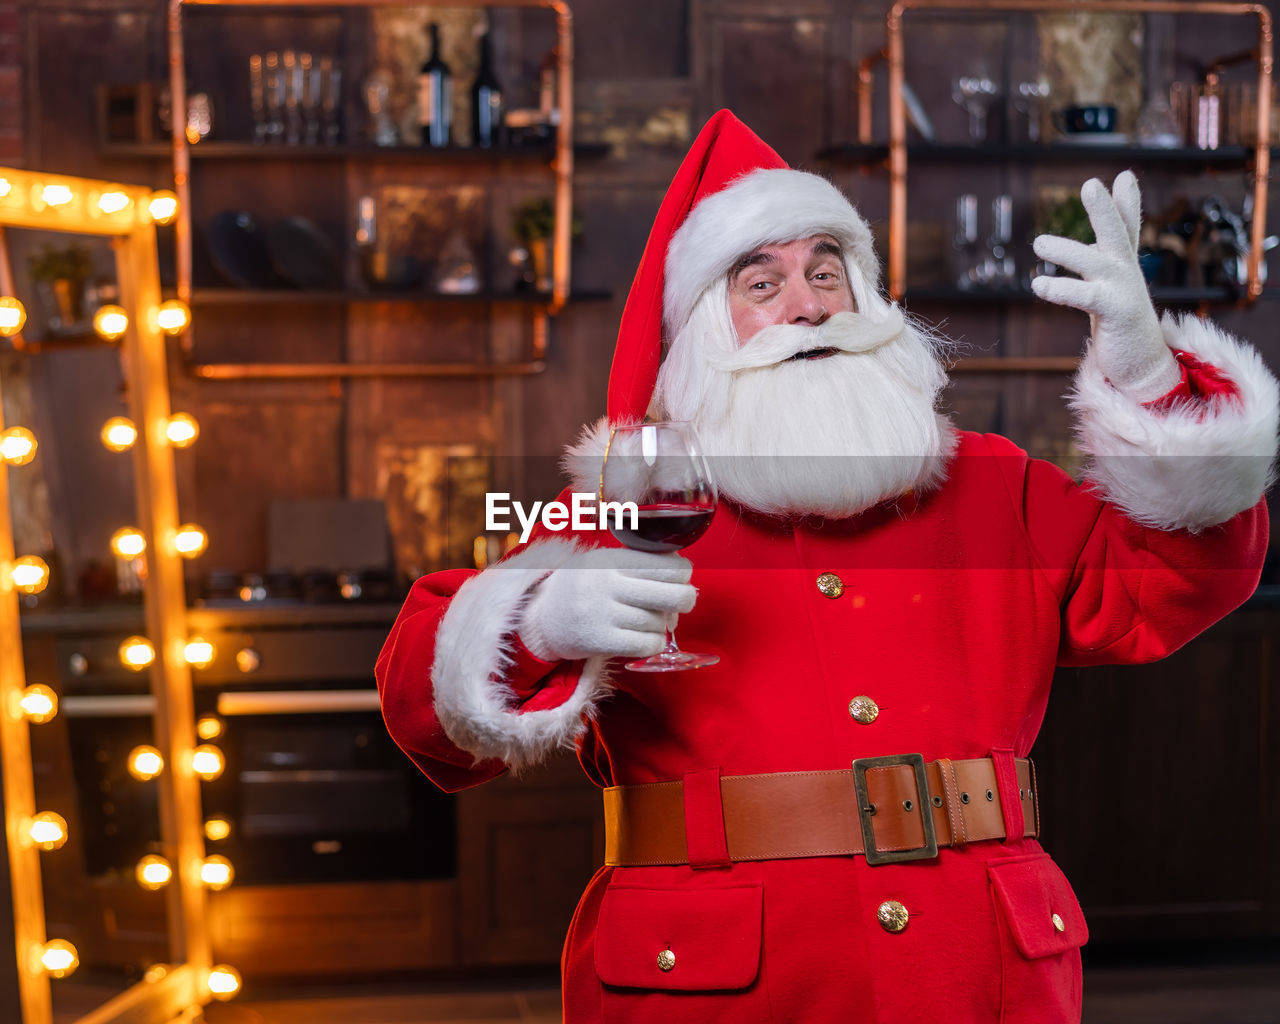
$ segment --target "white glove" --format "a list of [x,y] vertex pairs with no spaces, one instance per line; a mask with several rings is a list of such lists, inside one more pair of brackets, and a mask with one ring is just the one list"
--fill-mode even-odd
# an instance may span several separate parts
[[1096,237],[1096,244],[1089,245],[1057,236],[1041,235],[1032,244],[1037,256],[1080,275],[1080,279],[1039,276],[1032,281],[1032,290],[1042,299],[1090,313],[1094,353],[1100,369],[1111,384],[1136,401],[1145,402],[1160,398],[1179,383],[1182,373],[1165,341],[1137,259],[1141,198],[1136,178],[1130,171],[1122,171],[1115,180],[1111,194],[1097,178],[1088,180],[1080,193]]
[[518,635],[530,652],[545,660],[576,660],[595,655],[645,657],[658,653],[664,646],[665,633],[664,614],[691,611],[697,592],[689,583],[693,566],[687,559],[673,554],[656,554],[616,548],[596,548],[574,555],[535,587],[524,609]]

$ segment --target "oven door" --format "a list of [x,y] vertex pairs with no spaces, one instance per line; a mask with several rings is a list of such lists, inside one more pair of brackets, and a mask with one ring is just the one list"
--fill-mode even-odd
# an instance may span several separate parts
[[220,846],[235,866],[238,880],[247,884],[439,878],[452,876],[455,869],[455,819],[453,798],[434,787],[390,740],[378,709],[376,690],[343,690],[223,692],[217,695],[217,710],[226,727],[218,742],[226,754],[226,769],[220,777],[204,785],[207,815],[225,817],[231,826],[227,839],[210,843],[210,852]]

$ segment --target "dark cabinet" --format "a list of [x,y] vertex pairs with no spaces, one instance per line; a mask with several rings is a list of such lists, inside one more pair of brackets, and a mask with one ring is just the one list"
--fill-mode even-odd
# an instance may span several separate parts
[[1145,666],[1060,670],[1034,756],[1040,781],[1044,844],[1073,882],[1088,919],[1093,942],[1226,939],[1280,934],[1280,888],[1275,875],[1280,849],[1280,679],[1274,635],[1280,619],[1280,600],[1259,597],[1165,660]]

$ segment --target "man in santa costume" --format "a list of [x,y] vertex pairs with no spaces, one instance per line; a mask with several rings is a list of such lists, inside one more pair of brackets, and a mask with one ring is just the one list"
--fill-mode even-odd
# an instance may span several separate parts
[[[1080,275],[1035,281],[1037,295],[1090,313],[1092,334],[1071,400],[1091,468],[1084,486],[997,436],[955,431],[934,407],[945,380],[934,341],[881,296],[868,227],[843,195],[823,178],[793,170],[727,111],[706,124],[664,198],[624,312],[610,382],[608,413],[573,449],[577,491],[594,492],[610,425],[651,417],[694,421],[712,460],[721,498],[709,530],[680,556],[627,551],[606,533],[543,534],[488,570],[436,573],[417,582],[377,664],[384,714],[393,737],[431,779],[449,791],[477,784],[575,743],[585,772],[606,791],[607,860],[582,897],[562,955],[566,1022],[1029,1022],[1078,1021],[1085,922],[1068,882],[1038,844],[1039,807],[1029,752],[1041,723],[1055,666],[1147,661],[1165,656],[1242,602],[1256,585],[1268,533],[1264,503],[1277,437],[1277,385],[1253,351],[1196,317],[1157,319],[1138,267],[1139,192],[1131,174],[1083,188],[1097,244],[1040,237],[1036,253]],[[618,658],[657,652],[666,612],[679,612],[681,645],[720,655],[720,664],[690,672],[629,673]]]

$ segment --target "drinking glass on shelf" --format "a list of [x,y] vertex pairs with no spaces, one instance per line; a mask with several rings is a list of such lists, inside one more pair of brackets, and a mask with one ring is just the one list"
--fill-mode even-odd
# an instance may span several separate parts
[[297,53],[292,50],[285,50],[281,57],[284,85],[285,140],[288,145],[298,145],[301,140],[301,112],[300,107],[302,88],[302,67]]
[[980,270],[981,283],[989,286],[1006,287],[1012,285],[1016,279],[1016,268],[1010,249],[1012,234],[1012,200],[1010,196],[1001,194],[993,198],[991,208],[992,230],[988,238],[987,253]]
[[1041,142],[1041,131],[1043,115],[1043,105],[1050,95],[1051,89],[1049,80],[1043,79],[1019,82],[1016,87],[1016,94],[1013,108],[1025,118],[1025,137],[1027,142],[1036,143]]
[[971,141],[977,142],[986,140],[988,110],[998,94],[998,85],[983,70],[976,70],[972,74],[959,76],[952,83],[952,96],[954,101],[967,111],[969,118],[968,134]]
[[319,61],[320,88],[320,104],[323,142],[327,145],[334,145],[338,143],[341,130],[340,114],[341,110],[341,90],[342,74],[341,69],[332,58],[325,57]]
[[249,57],[250,102],[253,125],[253,142],[259,144],[265,142],[268,134],[268,125],[264,77],[263,58],[261,54],[254,54]]
[[185,134],[188,141],[191,145],[195,145],[211,134],[213,127],[213,108],[210,96],[204,92],[197,92],[189,95],[187,99],[187,122]]
[[955,217],[955,232],[953,240],[953,251],[955,255],[955,280],[958,287],[964,289],[973,288],[977,283],[978,199],[975,194],[961,194],[956,198]]
[[[610,515],[610,530],[621,543],[634,550],[670,554],[695,542],[709,526],[717,501],[716,488],[692,424],[686,422],[666,421],[617,427],[612,431],[601,471],[599,499],[603,502],[633,503],[637,510],[633,518],[626,510],[619,516]],[[628,670],[649,672],[686,670],[718,664],[719,655],[684,652],[676,645],[672,615],[666,615],[666,648],[649,658],[626,662]]]
[[270,50],[263,58],[263,85],[266,117],[264,137],[266,142],[275,143],[283,142],[284,134],[285,81],[279,53]]
[[320,69],[310,53],[301,53],[299,57],[300,100],[303,142],[308,145],[315,145],[319,140],[320,130],[321,82]]

